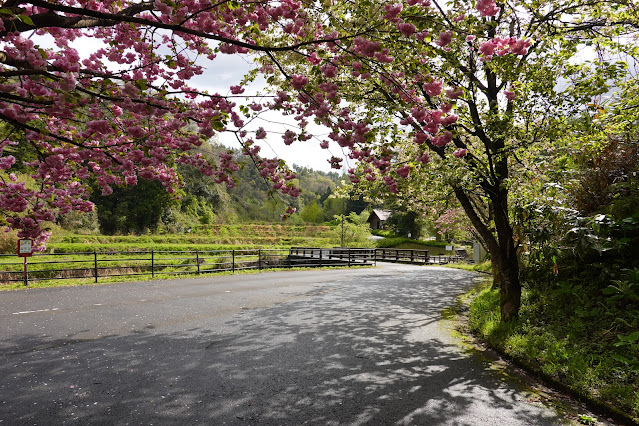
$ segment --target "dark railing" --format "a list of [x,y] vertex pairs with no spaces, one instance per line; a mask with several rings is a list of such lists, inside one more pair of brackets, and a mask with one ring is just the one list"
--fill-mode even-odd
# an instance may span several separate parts
[[27,285],[29,281],[90,278],[97,282],[99,278],[134,276],[174,275],[215,273],[228,271],[233,272],[245,270],[282,269],[305,267],[352,266],[371,266],[375,260],[371,250],[365,253],[355,249],[339,249],[339,254],[333,254],[331,249],[295,249],[218,250],[210,251],[152,251],[57,253],[36,254],[27,260],[27,269],[24,268],[23,259],[13,255],[0,255],[0,283],[23,282]]
[[157,275],[203,274],[230,271],[273,269],[287,269],[305,267],[372,266],[378,261],[424,264],[442,264],[467,260],[462,256],[430,256],[427,250],[350,248],[327,248],[296,247],[289,249],[218,250],[208,251],[152,251],[59,253],[37,254],[27,260],[27,268],[24,268],[23,260],[15,255],[0,255],[0,283],[22,282],[26,285],[31,281],[90,278],[97,282],[101,278],[132,276],[149,276],[153,278]]

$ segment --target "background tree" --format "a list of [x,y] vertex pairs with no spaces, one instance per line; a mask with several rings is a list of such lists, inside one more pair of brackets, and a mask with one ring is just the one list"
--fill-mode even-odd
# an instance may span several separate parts
[[113,193],[107,196],[95,192],[92,199],[98,210],[98,220],[101,232],[107,235],[137,233],[155,230],[159,224],[163,213],[172,203],[177,202],[166,191],[158,181],[151,181],[140,179],[136,186],[126,187],[113,187]]

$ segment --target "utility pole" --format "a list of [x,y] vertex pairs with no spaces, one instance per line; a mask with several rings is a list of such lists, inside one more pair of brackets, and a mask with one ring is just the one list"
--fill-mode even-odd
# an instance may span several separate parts
[[343,198],[342,202],[342,206],[341,225],[341,241],[340,246],[343,247],[344,247],[344,227],[345,213],[344,215],[345,207],[345,201]]

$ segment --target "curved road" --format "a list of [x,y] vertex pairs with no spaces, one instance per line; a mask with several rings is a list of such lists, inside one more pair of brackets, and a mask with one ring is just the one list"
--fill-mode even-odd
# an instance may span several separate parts
[[0,293],[0,425],[103,424],[316,425],[538,425],[562,422],[552,410],[527,402],[526,395],[505,382],[478,359],[464,352],[441,324],[441,310],[454,303],[454,297],[472,284],[473,274],[452,269],[387,264],[373,269],[268,272],[262,274],[31,290]]

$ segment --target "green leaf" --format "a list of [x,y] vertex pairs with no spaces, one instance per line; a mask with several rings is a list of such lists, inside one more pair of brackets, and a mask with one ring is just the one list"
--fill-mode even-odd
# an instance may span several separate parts
[[147,90],[148,86],[146,80],[136,80],[134,84],[136,87],[142,91],[143,91]]
[[219,120],[215,120],[213,121],[212,122],[212,126],[215,130],[219,131],[223,130],[225,126],[223,121]]
[[614,354],[613,355],[612,353],[611,358],[615,360],[629,365],[631,362],[630,360],[620,355]]
[[20,14],[21,15],[17,15],[17,18],[24,23],[31,26],[35,26],[35,25],[32,19],[28,15]]

